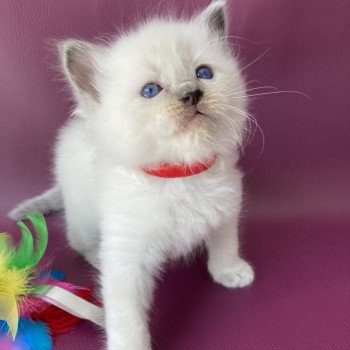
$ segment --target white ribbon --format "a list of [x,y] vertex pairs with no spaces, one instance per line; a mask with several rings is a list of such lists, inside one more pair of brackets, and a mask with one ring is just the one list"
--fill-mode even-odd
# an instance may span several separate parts
[[41,294],[35,295],[39,298],[79,318],[92,321],[94,323],[104,328],[104,313],[102,308],[95,305],[85,300],[62,288],[57,286],[50,286],[48,290]]

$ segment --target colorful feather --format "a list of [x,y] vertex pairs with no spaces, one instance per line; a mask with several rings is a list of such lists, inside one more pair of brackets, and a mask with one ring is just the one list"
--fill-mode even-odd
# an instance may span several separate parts
[[7,336],[8,330],[5,322],[0,321],[0,350],[49,350],[53,349],[53,341],[49,329],[45,323],[41,322],[34,322],[24,319],[20,319],[18,333],[15,340],[13,341]]
[[4,321],[0,321],[0,349],[3,350],[21,350],[21,349],[18,344],[15,344],[13,340],[8,336],[8,333],[9,329],[7,323]]
[[[20,309],[20,316],[26,318],[44,321],[52,330],[53,336],[66,333],[75,328],[83,320],[72,315],[56,306],[52,305],[38,297],[33,296],[29,296],[21,302]],[[58,286],[87,301],[92,302],[93,293],[93,289],[80,287],[67,283],[59,281],[47,280],[46,276],[58,276],[62,278],[62,274],[48,272],[42,275],[46,278],[45,284],[49,286]]]
[[5,334],[1,335],[0,333],[0,349],[3,350],[22,350],[18,344],[16,344]]
[[49,304],[45,301],[36,297],[32,296],[28,296],[28,297],[22,300],[19,307],[20,317],[28,319],[31,319],[33,314],[42,312],[43,311],[47,308]]
[[20,244],[16,251],[15,249],[11,255],[10,262],[11,266],[21,269],[29,267],[35,269],[38,264],[42,258],[46,250],[48,241],[48,233],[46,223],[44,218],[42,214],[30,214],[27,216],[33,225],[36,233],[36,245],[34,250],[33,238],[31,233],[27,226],[21,221],[17,223],[21,227],[22,233],[22,239]]
[[[65,311],[53,305],[47,304],[47,308],[42,308],[36,312],[33,312],[31,316],[34,320],[40,320],[45,322],[51,329],[54,336],[66,333],[70,331],[76,327],[83,320],[72,315]],[[83,288],[75,286],[71,284],[57,281],[50,283],[51,284],[60,287],[74,294],[87,301],[91,301],[93,294],[93,290],[90,288]]]
[[[31,319],[33,313],[37,314],[42,312],[50,306],[48,302],[41,299],[37,297],[38,293],[33,293],[33,295],[28,295],[27,298],[23,299],[19,305],[20,313],[20,317]],[[48,288],[51,285],[59,285],[60,282],[64,282],[66,278],[66,273],[59,271],[45,271],[40,273],[38,278],[36,282],[42,287]],[[74,287],[67,287],[74,285],[65,284],[63,283],[61,287],[71,291]],[[79,286],[75,288],[80,288]],[[38,288],[35,289],[38,291]]]
[[[22,232],[22,239],[16,248],[13,244],[11,238],[6,234],[0,234],[0,321],[0,337],[0,350],[52,350],[52,340],[51,333],[56,335],[68,332],[83,320],[63,310],[72,310],[62,302],[63,309],[50,304],[50,297],[45,301],[44,295],[50,296],[49,291],[58,291],[64,289],[70,293],[65,292],[65,300],[71,300],[71,293],[85,300],[90,304],[93,294],[93,289],[79,287],[63,282],[66,277],[64,273],[59,271],[42,272],[42,268],[38,266],[47,248],[48,234],[44,217],[40,214],[31,214],[27,217],[32,223],[36,233],[36,244],[28,227],[22,222],[18,222]],[[103,318],[101,311],[98,307],[96,313]],[[83,313],[72,312],[85,318]],[[23,316],[29,319],[18,318]]]
[[9,330],[14,338],[17,332],[18,326],[18,319],[19,315],[18,308],[18,304],[23,297],[28,294],[30,290],[29,284],[28,283],[30,279],[30,270],[26,269],[18,270],[14,268],[8,269],[0,269],[0,319],[7,321],[9,326]]
[[30,292],[35,291],[35,287],[31,286],[30,282],[34,277],[34,272],[46,249],[48,240],[48,233],[44,217],[40,214],[31,214],[27,216],[32,223],[36,232],[36,236],[37,240],[35,250],[34,247],[34,241],[31,233],[27,226],[22,222],[18,223],[22,231],[22,238],[20,243],[16,249],[13,245],[10,237],[4,233],[0,234],[0,319],[5,320],[8,324],[11,335],[15,338],[18,328],[18,320],[19,316],[18,305]]
[[40,274],[39,278],[42,279],[46,279],[44,278],[51,279],[49,278],[59,281],[64,282],[67,278],[67,276],[65,272],[56,270],[52,270],[50,271],[45,271]]

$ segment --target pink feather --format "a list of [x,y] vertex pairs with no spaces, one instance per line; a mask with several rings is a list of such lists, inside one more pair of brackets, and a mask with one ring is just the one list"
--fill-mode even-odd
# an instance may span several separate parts
[[[46,323],[50,328],[54,336],[66,333],[75,328],[83,320],[72,315],[65,311],[55,306],[52,305],[42,312],[32,315],[33,319],[40,320]],[[93,289],[82,288],[74,290],[74,294],[79,297],[88,301],[91,301],[93,293]]]
[[[24,318],[30,319],[33,313],[41,313],[51,305],[39,298],[29,296],[21,302],[20,307],[20,316]],[[74,294],[79,290],[85,289],[86,288],[79,287],[68,283],[55,280],[49,280],[51,281],[45,280],[47,281],[41,281],[40,285],[41,284],[56,286],[60,287]]]
[[34,297],[28,297],[20,303],[20,316],[27,319],[30,319],[32,314],[34,313],[38,313],[43,311],[47,308],[49,304],[46,302],[38,298]]
[[19,346],[14,343],[8,335],[6,335],[2,334],[1,336],[0,334],[0,349],[3,350],[21,350]]

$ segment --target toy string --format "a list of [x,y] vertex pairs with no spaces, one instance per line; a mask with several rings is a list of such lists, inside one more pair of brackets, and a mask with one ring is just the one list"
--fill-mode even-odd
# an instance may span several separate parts
[[79,318],[91,321],[99,326],[104,327],[104,313],[102,308],[85,300],[66,290],[60,287],[56,286],[47,286],[48,288],[44,288],[42,293],[34,295],[39,298]]

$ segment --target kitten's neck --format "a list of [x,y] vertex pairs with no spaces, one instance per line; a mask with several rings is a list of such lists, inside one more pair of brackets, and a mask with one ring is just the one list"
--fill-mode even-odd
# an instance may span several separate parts
[[216,153],[209,158],[201,162],[197,162],[190,164],[177,164],[165,163],[158,165],[160,166],[150,168],[146,167],[141,167],[142,171],[143,171],[149,175],[158,177],[163,178],[179,178],[193,176],[204,172],[213,166],[218,156]]

